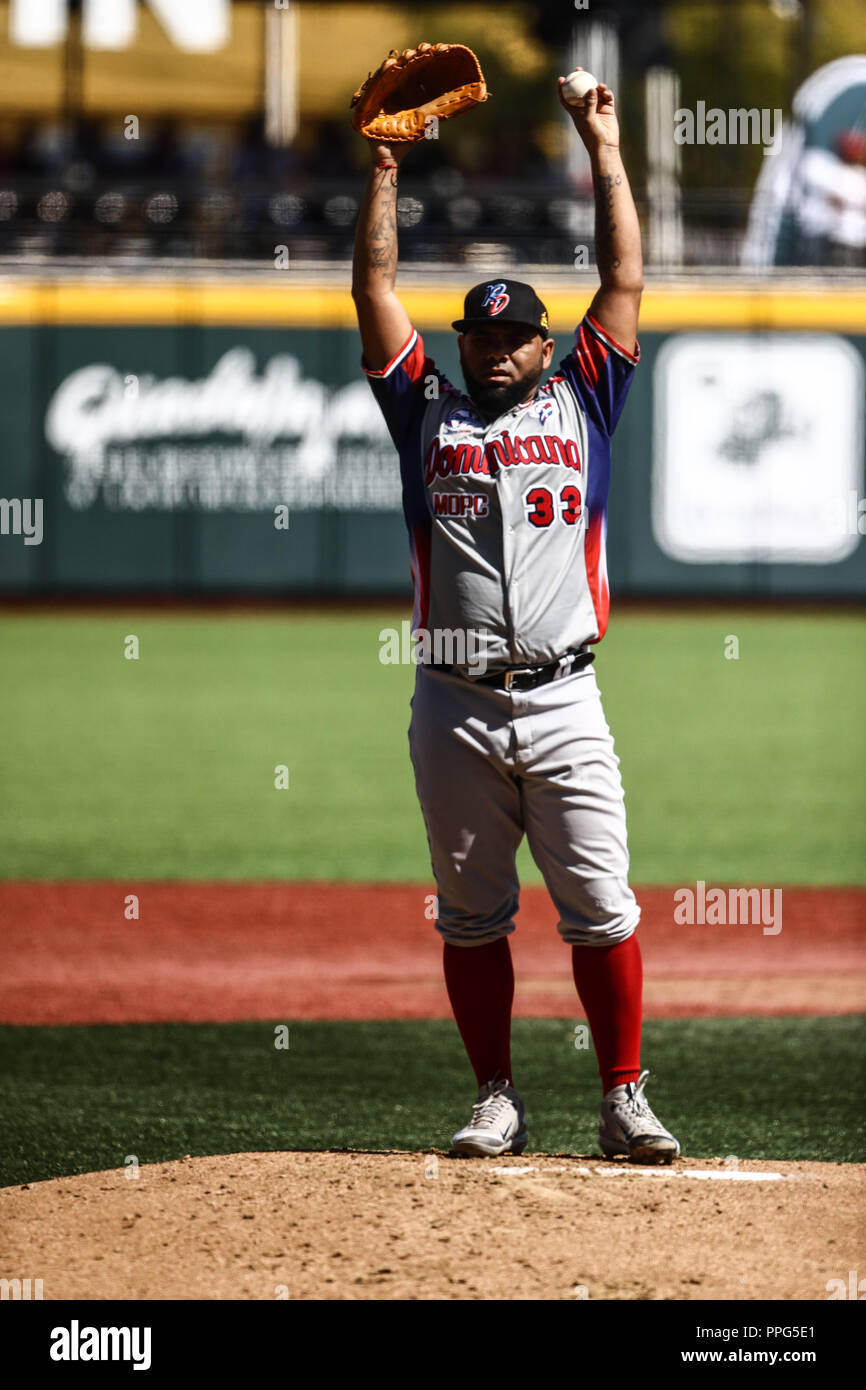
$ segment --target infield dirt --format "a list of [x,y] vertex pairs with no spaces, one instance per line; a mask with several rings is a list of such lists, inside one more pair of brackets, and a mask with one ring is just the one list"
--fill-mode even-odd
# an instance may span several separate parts
[[[441,966],[441,941],[428,914],[434,895],[423,885],[298,883],[212,883],[20,882],[0,882],[4,970],[0,979],[0,1020],[25,1025],[271,1019],[426,1019],[451,1017]],[[784,930],[767,936],[760,925],[677,925],[673,920],[673,888],[638,888],[643,915],[639,931],[644,957],[644,1015],[648,1018],[861,1013],[866,1007],[866,892],[861,888],[784,888]],[[525,887],[512,944],[517,982],[515,1017],[581,1016],[567,952],[557,932],[555,913],[543,887]],[[128,893],[140,902],[141,922],[126,922],[122,912]]]
[[45,1299],[122,1300],[183,1299],[544,1300],[827,1300],[829,1283],[863,1267],[865,1165],[746,1161],[731,1169],[723,1159],[681,1160],[670,1167],[646,1169],[573,1155],[525,1155],[492,1160],[452,1158],[431,1153],[252,1153],[192,1159],[144,1167],[134,1180],[120,1169],[0,1190],[0,1212],[7,1267],[39,1273]]

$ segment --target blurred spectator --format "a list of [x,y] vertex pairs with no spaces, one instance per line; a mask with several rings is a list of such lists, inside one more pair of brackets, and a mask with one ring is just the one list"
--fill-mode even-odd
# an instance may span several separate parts
[[862,267],[866,261],[866,154],[866,136],[858,130],[848,129],[838,136],[832,150],[815,147],[806,150],[801,159],[797,197],[793,210],[798,237],[798,258],[802,264]]

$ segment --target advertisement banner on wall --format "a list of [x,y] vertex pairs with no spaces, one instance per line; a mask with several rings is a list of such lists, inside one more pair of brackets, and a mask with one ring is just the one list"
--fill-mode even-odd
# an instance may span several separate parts
[[240,343],[226,350],[207,373],[197,378],[125,373],[108,362],[86,362],[63,377],[49,400],[45,417],[45,439],[65,463],[64,496],[72,510],[86,510],[100,501],[112,512],[199,510],[203,512],[271,510],[282,504],[293,510],[395,511],[400,509],[400,476],[393,464],[393,448],[382,417],[364,378],[334,389],[307,373],[298,357],[287,352],[265,357],[259,369],[253,349]]
[[665,554],[682,563],[833,564],[851,555],[860,541],[856,524],[851,526],[851,496],[856,502],[864,468],[864,369],[861,355],[842,337],[822,334],[686,334],[674,336],[661,347],[655,363],[652,525],[655,539]]

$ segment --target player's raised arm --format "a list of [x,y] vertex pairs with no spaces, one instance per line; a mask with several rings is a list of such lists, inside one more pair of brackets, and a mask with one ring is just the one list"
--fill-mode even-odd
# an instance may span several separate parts
[[372,165],[358,219],[354,247],[352,293],[358,318],[365,362],[371,370],[382,370],[406,342],[411,332],[411,323],[394,290],[398,259],[396,210],[398,165],[411,146],[400,141],[389,145],[369,140]]
[[590,306],[590,312],[615,342],[632,354],[636,348],[639,307],[643,288],[643,269],[639,221],[619,148],[619,130],[612,91],[602,82],[587,92],[582,106],[569,105],[561,90],[567,79],[559,78],[559,100],[567,111],[590,156],[595,200],[595,236],[596,258],[601,284]]

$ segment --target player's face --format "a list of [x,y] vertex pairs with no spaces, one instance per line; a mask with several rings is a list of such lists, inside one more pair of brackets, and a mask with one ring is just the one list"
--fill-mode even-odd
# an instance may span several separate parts
[[554,339],[544,339],[540,332],[527,325],[490,322],[471,327],[458,337],[460,360],[468,394],[483,415],[493,419],[527,399],[536,388],[543,372],[550,364],[554,348]]

